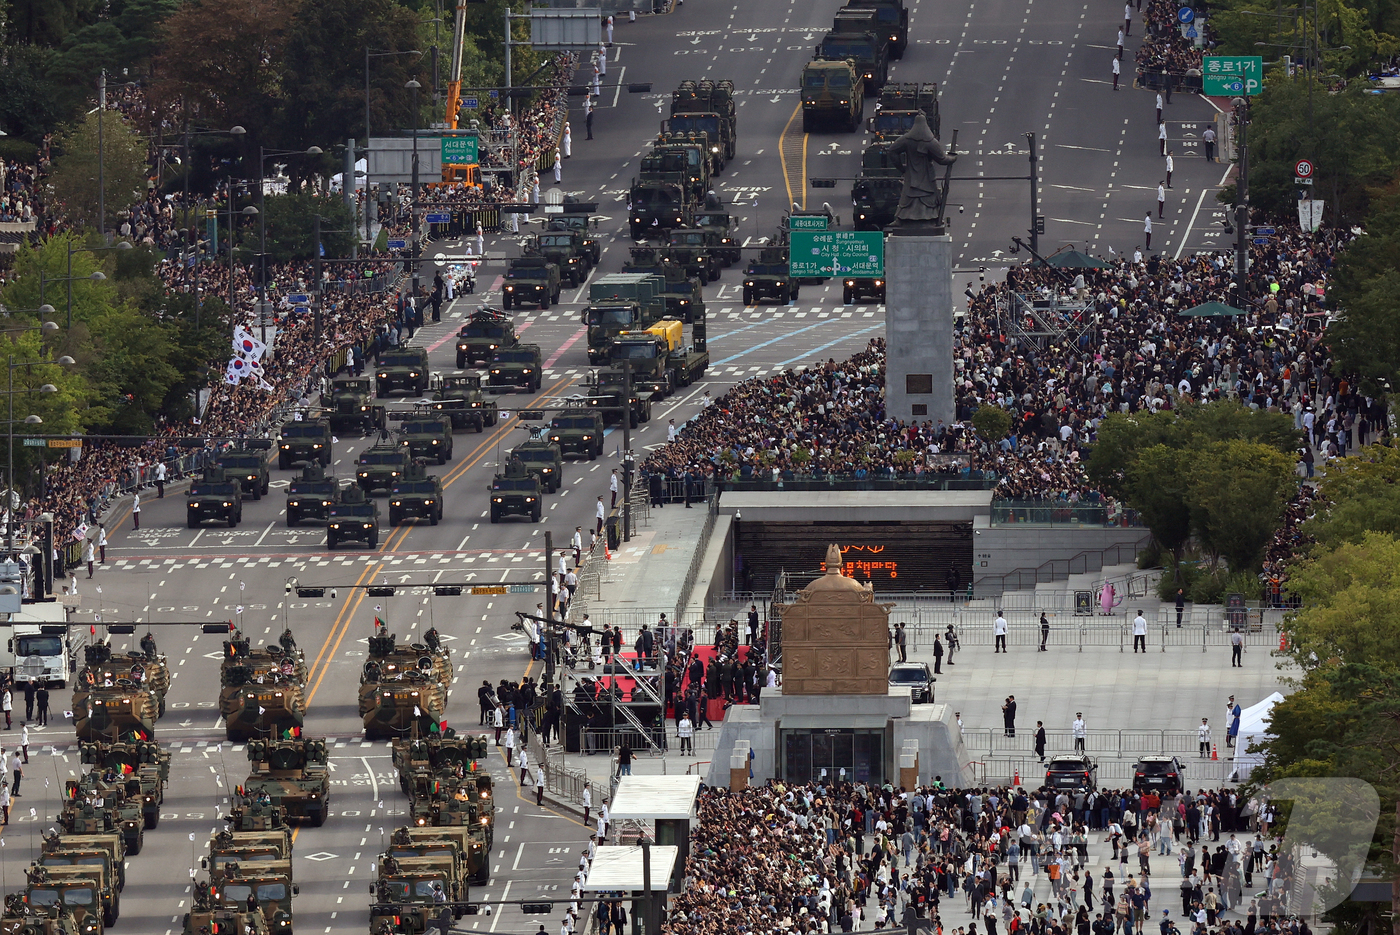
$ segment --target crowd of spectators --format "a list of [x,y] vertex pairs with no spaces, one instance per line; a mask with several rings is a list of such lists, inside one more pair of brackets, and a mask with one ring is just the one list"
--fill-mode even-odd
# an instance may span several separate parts
[[1147,75],[1167,75],[1172,87],[1180,87],[1184,77],[1200,78],[1204,54],[1215,47],[1216,35],[1208,20],[1197,21],[1194,25],[1201,34],[1202,44],[1198,46],[1196,39],[1185,36],[1178,15],[1181,5],[1171,0],[1149,0],[1144,21],[1145,36],[1137,52],[1136,61],[1139,77]]

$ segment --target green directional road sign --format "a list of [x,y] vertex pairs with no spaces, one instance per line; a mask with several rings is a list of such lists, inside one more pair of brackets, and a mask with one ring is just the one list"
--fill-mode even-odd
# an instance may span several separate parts
[[445,165],[468,165],[478,163],[478,136],[446,136],[441,138],[441,162]]
[[823,215],[789,215],[788,220],[788,231],[828,231],[828,218]]
[[1262,93],[1263,83],[1263,60],[1261,56],[1205,56],[1203,64],[1203,93],[1208,96],[1250,96]]
[[790,236],[789,275],[795,278],[816,278],[838,276],[871,277],[884,277],[884,233],[879,231],[843,231],[815,232],[793,231]]

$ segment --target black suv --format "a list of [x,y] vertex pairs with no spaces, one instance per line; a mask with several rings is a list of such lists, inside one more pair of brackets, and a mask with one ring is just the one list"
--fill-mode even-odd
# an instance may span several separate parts
[[236,526],[241,519],[242,486],[233,478],[228,477],[222,468],[206,468],[202,478],[192,483],[187,492],[187,526],[192,529],[200,527],[206,520],[217,520],[225,523],[231,528]]
[[478,361],[484,364],[489,362],[496,350],[515,346],[519,341],[512,323],[504,313],[492,308],[482,308],[472,314],[468,321],[460,328],[456,344],[456,368],[461,369],[469,365],[476,366]]
[[538,344],[519,344],[514,347],[496,351],[491,361],[487,382],[490,389],[523,388],[531,392],[539,390],[542,380],[541,352]]
[[337,479],[332,475],[327,475],[319,465],[310,465],[303,468],[302,476],[290,482],[286,507],[287,525],[292,527],[307,519],[314,520],[320,525],[328,520],[331,508],[341,498]]
[[918,662],[904,662],[891,665],[888,679],[891,686],[908,687],[911,691],[911,698],[914,703],[932,703],[934,699],[934,678],[927,663]]
[[502,517],[510,515],[523,515],[538,523],[542,514],[542,498],[540,484],[537,478],[526,470],[523,464],[512,457],[504,474],[495,474],[492,483],[488,488],[491,497],[490,510],[490,523],[498,523]]
[[441,417],[423,418],[414,418],[404,420],[399,431],[400,444],[415,458],[434,458],[440,466],[453,457],[452,423],[449,419]]
[[376,394],[383,397],[396,390],[403,390],[416,397],[421,397],[427,389],[429,381],[428,354],[425,348],[401,348],[380,354],[376,370]]
[[1179,794],[1183,787],[1184,769],[1178,757],[1170,755],[1146,755],[1140,757],[1134,767],[1133,790],[1141,794],[1150,791],[1166,796]]
[[357,462],[357,482],[360,488],[367,493],[380,489],[390,490],[406,474],[411,461],[411,457],[407,448],[396,444],[376,444],[363,452]]
[[278,441],[278,461],[280,469],[286,470],[298,463],[316,463],[327,467],[332,461],[332,435],[329,423],[321,419],[308,419],[284,423],[280,430]]
[[601,455],[604,449],[604,426],[601,414],[580,408],[580,411],[568,412],[552,418],[548,437],[558,448],[561,454],[576,454],[592,461]]
[[397,527],[408,517],[427,519],[431,525],[437,525],[443,516],[443,490],[440,478],[428,475],[422,464],[416,463],[410,467],[408,475],[392,487],[389,504],[389,523]]
[[1092,791],[1097,788],[1097,765],[1088,757],[1080,755],[1053,757],[1047,765],[1045,786],[1051,789],[1080,790]]
[[269,490],[270,476],[266,459],[261,451],[271,447],[271,439],[258,439],[248,443],[248,449],[231,451],[220,455],[216,458],[216,464],[224,469],[228,477],[240,483],[244,492],[259,501]]
[[331,507],[327,528],[327,547],[332,549],[342,542],[351,541],[363,542],[371,549],[377,548],[379,529],[379,509],[377,503],[367,499],[362,491],[355,487],[346,488],[340,502]]

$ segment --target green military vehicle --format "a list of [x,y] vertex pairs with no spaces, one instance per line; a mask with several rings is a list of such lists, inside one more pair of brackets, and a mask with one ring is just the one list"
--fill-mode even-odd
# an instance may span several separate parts
[[215,460],[216,465],[224,469],[226,478],[234,480],[241,484],[244,494],[251,495],[254,500],[259,500],[269,491],[270,479],[266,456],[262,452],[270,448],[272,443],[270,439],[254,439],[245,442],[243,448],[231,450],[217,456]]
[[625,272],[605,275],[589,285],[589,304],[582,314],[582,321],[587,327],[588,356],[591,363],[599,363],[607,360],[607,348],[612,339],[621,331],[645,327],[665,314],[665,301],[661,295],[666,283],[661,276],[647,273]]
[[100,852],[85,859],[69,854],[42,854],[33,867],[43,869],[52,883],[60,883],[75,880],[81,881],[90,879],[96,882],[99,888],[103,927],[115,925],[120,913],[120,888],[116,883],[114,869],[107,854]]
[[267,676],[263,683],[246,685],[232,697],[231,711],[225,716],[226,739],[235,742],[241,742],[260,737],[281,737],[299,732],[304,724],[306,700],[303,684],[295,678],[284,676],[280,672]]
[[538,344],[519,344],[512,348],[498,350],[492,358],[487,379],[488,390],[503,391],[507,388],[522,389],[536,393],[542,385],[542,354]]
[[270,931],[283,935],[294,935],[293,897],[299,895],[299,888],[292,880],[290,861],[251,861],[247,862],[229,862],[212,869],[209,890],[211,909],[247,912],[250,896],[265,919]]
[[44,832],[41,848],[44,854],[70,853],[84,858],[83,862],[89,862],[92,854],[102,854],[113,868],[118,889],[123,889],[126,881],[126,849],[124,836],[119,833],[89,834],[66,834],[51,828]]
[[[694,205],[700,203],[710,189],[710,178],[709,143],[705,138],[674,134],[663,134],[653,145],[652,154],[655,158],[677,153],[682,157],[680,179]],[[674,163],[662,161],[666,163],[661,175],[668,179],[675,179]],[[646,157],[643,157],[642,174],[647,177]]]
[[788,247],[763,247],[757,259],[750,262],[744,273],[742,297],[745,305],[755,305],[767,298],[782,304],[794,303],[799,297],[799,283],[789,276]]
[[581,405],[563,411],[551,419],[548,438],[559,450],[561,454],[575,454],[590,461],[596,460],[603,452],[605,427],[601,415]]
[[707,230],[687,228],[673,230],[669,233],[667,254],[671,261],[689,277],[694,276],[703,285],[718,280],[727,262],[729,251],[721,250],[719,237]]
[[877,14],[873,11],[858,8],[841,11],[835,19],[832,30],[825,35],[816,49],[814,57],[821,60],[852,62],[863,79],[863,90],[866,95],[875,95],[888,80],[889,60],[889,40],[886,32],[876,27]]
[[440,781],[449,786],[454,797],[467,787],[465,800],[477,806],[480,817],[478,824],[485,829],[489,845],[494,826],[494,808],[491,776],[487,768],[489,752],[485,736],[462,736],[449,728],[442,733],[396,739],[392,745],[392,760],[398,773],[400,789],[413,800],[420,794],[430,794],[430,789],[420,780],[428,782]]
[[935,136],[940,135],[941,123],[937,82],[911,82],[888,84],[882,88],[875,112],[870,121],[870,128],[875,142],[892,142],[910,130],[918,114],[922,113]]
[[379,489],[388,490],[405,475],[412,458],[408,449],[403,445],[391,443],[378,443],[365,450],[360,456],[357,462],[357,484],[367,494]]
[[384,397],[395,391],[404,391],[415,397],[422,397],[428,386],[430,374],[427,349],[419,347],[402,347],[380,353],[375,372],[377,396]]
[[507,463],[504,472],[494,474],[492,484],[487,488],[490,495],[490,523],[499,523],[503,517],[514,515],[525,516],[537,523],[542,515],[542,489],[537,476],[526,469],[525,465],[512,457]]
[[358,429],[365,435],[384,426],[386,417],[383,407],[375,405],[371,393],[371,380],[367,377],[340,377],[333,380],[329,402],[323,401],[329,410],[327,419],[333,431],[344,431],[348,429]]
[[193,482],[187,491],[187,526],[194,530],[210,519],[224,522],[230,528],[235,527],[241,521],[242,485],[229,477],[222,467],[204,468],[202,478]]
[[731,215],[723,207],[717,196],[713,197],[707,196],[704,207],[696,213],[693,223],[695,229],[706,232],[713,237],[712,249],[719,253],[722,262],[728,265],[739,262],[741,255],[741,246],[736,236],[737,224]]
[[857,302],[868,301],[880,304],[885,303],[885,280],[881,278],[857,277],[848,277],[843,280],[843,304],[849,305]]
[[462,910],[456,903],[464,898],[465,892],[456,879],[460,862],[455,856],[435,856],[427,858],[395,858],[386,853],[379,856],[376,880],[370,884],[370,933],[403,933],[407,935],[419,935],[437,927],[445,906],[438,906],[438,902],[451,902],[451,918],[458,918]]
[[288,527],[293,527],[305,520],[315,521],[319,525],[328,520],[331,508],[340,498],[339,482],[334,475],[328,475],[320,465],[312,464],[304,467],[300,477],[291,481],[288,490],[286,509],[286,519]]
[[592,266],[596,267],[601,262],[601,247],[594,233],[596,226],[597,203],[585,203],[577,201],[575,197],[566,195],[562,207],[562,213],[549,216],[548,229],[552,231],[565,230],[578,232],[582,238],[584,254]]
[[479,360],[482,364],[488,363],[496,350],[514,346],[520,342],[512,322],[502,311],[484,306],[473,313],[459,331],[456,344],[456,366],[459,370],[469,366],[476,366]]
[[379,535],[379,511],[377,502],[369,499],[361,488],[352,486],[345,490],[340,502],[332,506],[327,525],[327,549],[333,549],[339,544],[346,541],[364,542],[370,550],[377,547]]
[[435,376],[435,396],[425,407],[433,413],[450,418],[453,428],[470,428],[479,434],[486,427],[495,425],[499,417],[497,401],[492,397],[483,395],[481,391],[481,376],[475,372],[459,371],[454,373]]
[[378,681],[373,692],[367,696],[368,706],[362,713],[365,740],[382,740],[406,736],[415,730],[422,732],[437,730],[445,715],[447,700],[447,689],[442,684],[421,671],[407,670],[393,676],[385,675]]
[[[242,935],[269,935],[265,917],[260,910],[250,913],[245,907],[241,910],[223,907],[215,908],[200,904],[196,899],[193,909],[185,914],[182,935],[211,935],[215,933],[238,933]],[[207,884],[200,880],[198,885],[205,887],[207,894]]]
[[890,160],[888,153],[891,141],[872,143],[863,153],[859,175],[852,187],[854,225],[857,230],[882,230],[893,224],[903,189],[902,170]]
[[661,296],[665,303],[664,315],[670,315],[689,322],[696,314],[704,318],[704,305],[701,286],[697,279],[688,278],[682,270],[672,262],[667,249],[650,246],[635,246],[629,249],[630,257],[623,265],[623,273],[649,273],[664,277],[665,281]]
[[716,174],[736,155],[737,127],[732,82],[728,80],[714,81],[707,79],[702,81],[687,80],[680,82],[671,99],[670,119],[662,123],[663,131],[671,133],[705,135],[709,142],[712,174]]
[[391,489],[389,505],[389,521],[391,526],[399,526],[407,518],[426,519],[430,525],[437,525],[444,516],[444,494],[440,478],[428,475],[423,465],[415,462],[404,477]]
[[72,709],[75,732],[80,741],[112,740],[134,736],[140,740],[150,739],[154,733],[154,724],[163,709],[164,698],[149,685],[138,685],[129,678],[117,678],[106,684],[88,686],[80,680],[72,698]]
[[220,675],[221,684],[218,707],[221,716],[227,718],[233,715],[243,703],[241,696],[245,690],[267,685],[293,683],[304,687],[309,679],[304,653],[296,644],[290,630],[286,628],[276,644],[270,643],[263,648],[253,648],[251,640],[237,629],[224,641]]
[[0,935],[95,935],[102,930],[97,919],[91,919],[85,927],[80,929],[71,910],[60,901],[46,907],[28,904],[28,891],[18,891],[4,895],[4,910],[0,917]]
[[511,459],[520,461],[529,473],[539,478],[540,482],[546,493],[553,493],[558,491],[562,485],[562,472],[563,462],[561,448],[546,437],[548,431],[542,428],[531,428],[532,435],[531,439],[517,446],[511,453]]
[[545,258],[537,256],[523,256],[512,259],[505,275],[502,303],[505,310],[529,304],[537,305],[540,310],[548,310],[552,303],[559,301],[561,290],[561,279],[559,267]]
[[864,74],[858,71],[854,62],[839,60],[833,61],[818,58],[804,67],[801,77],[803,132],[810,133],[831,125],[847,132],[855,132],[860,128],[863,116],[865,88]]
[[[424,857],[439,853],[445,848],[456,854],[464,869],[463,884],[488,885],[490,878],[489,857],[490,839],[482,827],[460,826],[413,826],[396,829],[391,839],[393,849],[389,853],[396,858],[417,856]],[[485,806],[487,810],[493,809],[488,790]]]
[[82,764],[122,776],[127,797],[141,801],[144,828],[151,829],[157,828],[165,788],[168,783],[171,755],[153,741],[91,741],[78,743]]
[[561,282],[572,288],[577,288],[588,276],[591,265],[582,234],[569,230],[541,232],[525,248],[526,255],[541,257],[558,268]]
[[591,373],[588,383],[591,389],[589,405],[601,409],[605,424],[620,423],[624,412],[623,399],[627,400],[627,411],[631,428],[636,428],[639,423],[646,423],[651,419],[651,391],[639,391],[635,379],[628,388],[627,375],[620,369],[606,368]]
[[75,835],[103,835],[117,833],[123,837],[127,854],[135,856],[140,853],[144,843],[144,808],[139,796],[130,797],[125,783],[111,770],[104,775],[92,771],[75,780],[66,780],[64,784],[64,801],[56,823],[61,831]]
[[450,419],[435,416],[425,417],[416,415],[402,422],[398,434],[399,444],[408,451],[412,458],[434,458],[440,466],[453,457],[453,447],[452,424]]
[[[101,935],[104,931],[104,910],[100,893],[101,881],[95,873],[84,876],[70,875],[64,879],[54,879],[44,867],[33,865],[26,871],[27,883],[23,891],[6,896],[5,924],[14,927],[1,929],[6,935],[23,933],[26,925],[32,925],[34,919],[45,919],[45,928],[65,932],[74,929],[81,935]],[[16,898],[11,906],[11,896]]]
[[322,739],[285,738],[277,740],[250,740],[246,746],[251,771],[244,785],[245,795],[259,801],[265,800],[282,809],[286,818],[302,818],[315,827],[323,825],[328,815],[330,785],[326,741]]
[[629,220],[629,235],[634,241],[663,236],[673,228],[688,225],[696,202],[685,183],[685,157],[683,152],[661,156],[643,156],[643,169],[650,168],[653,163],[664,167],[670,164],[675,171],[668,174],[658,169],[652,171],[653,177],[633,178],[626,202]]
[[879,27],[886,37],[889,44],[889,58],[894,59],[902,59],[908,44],[908,22],[909,12],[902,0],[849,0],[845,9],[867,8],[875,10],[877,14]]
[[680,139],[691,139],[703,142],[709,162],[708,171],[711,177],[718,176],[732,156],[731,151],[733,144],[730,132],[730,124],[718,114],[689,113],[685,114],[674,114],[662,121],[660,137],[667,140]]
[[332,432],[328,420],[319,417],[288,421],[281,426],[277,443],[279,468],[285,470],[299,463],[313,463],[325,466],[330,465],[333,455]]
[[293,843],[292,831],[286,822],[286,809],[273,803],[269,794],[243,795],[235,793],[230,814],[224,818],[229,827],[210,838],[208,859],[200,861],[202,869],[217,869],[224,863],[261,861],[272,862],[291,860]]

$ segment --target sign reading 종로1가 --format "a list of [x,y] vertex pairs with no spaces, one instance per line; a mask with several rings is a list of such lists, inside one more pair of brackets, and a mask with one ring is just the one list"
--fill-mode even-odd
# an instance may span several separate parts
[[1203,93],[1208,96],[1252,96],[1262,93],[1263,83],[1263,56],[1204,56],[1202,69],[1203,81]]
[[884,234],[880,231],[792,231],[790,236],[789,257],[789,275],[795,278],[815,278],[842,276],[880,278],[884,276]]

